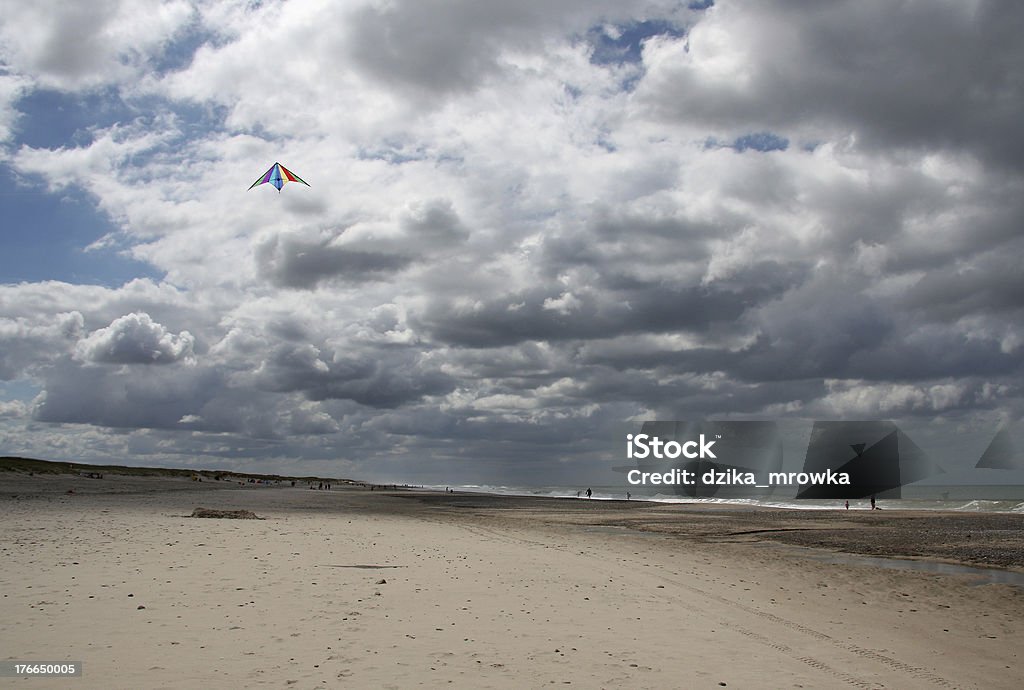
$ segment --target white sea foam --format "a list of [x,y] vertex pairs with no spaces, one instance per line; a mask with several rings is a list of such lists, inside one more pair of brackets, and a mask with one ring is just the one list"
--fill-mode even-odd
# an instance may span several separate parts
[[[632,492],[632,500],[640,500],[671,504],[706,504],[748,506],[776,509],[799,510],[842,510],[846,504],[843,500],[799,500],[791,498],[737,498],[693,497],[669,494],[641,495]],[[877,506],[884,510],[931,510],[969,512],[1005,512],[1024,513],[1024,503],[1017,499],[947,499],[910,497],[899,499],[877,499]],[[509,485],[469,484],[453,485],[431,485],[423,488],[444,491],[447,487],[459,492],[496,494],[501,495],[577,499],[586,500],[586,487],[545,486],[533,487]],[[593,486],[591,500],[625,500],[630,487]],[[850,510],[861,510],[870,508],[870,500],[866,499],[850,499]],[[970,492],[972,487],[960,487],[959,491]],[[978,490],[991,490],[989,486]]]

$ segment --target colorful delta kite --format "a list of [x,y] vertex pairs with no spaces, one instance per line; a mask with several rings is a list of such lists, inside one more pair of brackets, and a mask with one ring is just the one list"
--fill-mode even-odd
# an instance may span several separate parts
[[275,162],[266,172],[251,185],[249,189],[265,183],[270,183],[280,192],[283,186],[287,182],[299,182],[308,186],[310,185],[279,163]]

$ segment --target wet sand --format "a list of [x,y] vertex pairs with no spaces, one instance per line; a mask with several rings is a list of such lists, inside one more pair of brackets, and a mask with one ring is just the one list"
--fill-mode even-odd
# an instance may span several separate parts
[[[834,551],[1020,567],[1024,516],[853,511],[779,511],[565,499],[539,499],[345,489],[330,491],[152,478],[32,477],[0,472],[0,653],[7,659],[84,662],[78,679],[17,681],[37,687],[128,688],[189,687],[405,687],[812,688],[1019,687],[1024,633],[1024,587],[979,583],[977,576],[888,569],[869,562],[822,560]],[[254,511],[262,520],[187,518],[198,508]]]

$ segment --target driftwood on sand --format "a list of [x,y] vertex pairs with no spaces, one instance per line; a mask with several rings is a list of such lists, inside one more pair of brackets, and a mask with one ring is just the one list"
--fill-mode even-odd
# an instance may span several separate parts
[[245,510],[222,510],[203,508],[195,508],[190,517],[197,518],[213,518],[236,519],[264,519],[259,517],[251,511]]

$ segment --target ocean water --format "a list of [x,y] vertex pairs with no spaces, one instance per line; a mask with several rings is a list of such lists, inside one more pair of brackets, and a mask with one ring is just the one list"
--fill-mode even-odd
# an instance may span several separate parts
[[[982,486],[937,486],[917,487],[910,485],[902,488],[902,497],[898,499],[879,498],[876,502],[879,508],[890,510],[925,510],[975,512],[1024,513],[1024,485]],[[809,500],[778,496],[759,498],[722,498],[718,497],[696,498],[671,494],[642,494],[634,487],[612,486],[591,486],[593,500],[626,500],[627,490],[631,493],[633,499],[666,503],[695,504],[715,504],[803,510],[839,509],[844,507],[844,502],[835,500]],[[587,487],[491,485],[429,485],[422,488],[440,491],[451,488],[458,492],[472,492],[516,496],[565,498],[577,499],[577,491],[583,501]],[[869,509],[870,499],[850,499],[850,509]]]

